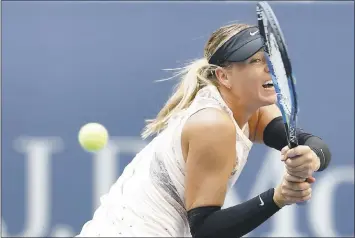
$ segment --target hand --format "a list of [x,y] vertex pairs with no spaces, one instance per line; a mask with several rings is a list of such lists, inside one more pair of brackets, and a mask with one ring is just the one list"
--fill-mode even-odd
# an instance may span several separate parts
[[304,202],[310,199],[311,197],[312,190],[310,185],[316,181],[313,177],[306,180],[302,179],[291,175],[286,172],[280,185],[275,189],[274,198],[275,203],[281,208],[286,205],[288,205],[296,203]]
[[291,149],[287,146],[283,148],[281,152],[282,158],[281,160],[285,163],[288,174],[297,177],[305,179],[311,177],[314,171],[318,170],[320,166],[320,161],[318,157],[314,152],[309,146],[301,145]]

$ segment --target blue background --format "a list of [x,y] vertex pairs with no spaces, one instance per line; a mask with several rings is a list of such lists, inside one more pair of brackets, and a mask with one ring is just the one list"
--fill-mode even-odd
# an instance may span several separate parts
[[[236,21],[256,24],[255,2],[170,2],[54,2],[2,1],[2,220],[3,236],[73,236],[79,232],[83,224],[91,218],[99,197],[120,174],[124,168],[144,144],[139,137],[145,119],[154,117],[169,96],[176,81],[157,83],[153,81],[172,76],[161,69],[180,67],[189,60],[201,57],[204,45],[211,33],[220,26]],[[280,2],[271,4],[278,18],[286,38],[297,80],[300,109],[299,121],[300,126],[323,138],[329,145],[333,154],[332,163],[325,172],[317,173],[313,199],[307,206],[289,206],[249,235],[254,236],[354,236],[354,228],[354,20],[354,2]],[[228,196],[226,206],[248,199],[280,181],[283,168],[278,153],[257,144],[253,149],[245,169],[232,192]],[[109,147],[97,155],[84,152],[77,143],[77,133],[83,124],[94,121],[105,125],[112,137]],[[95,184],[100,185],[101,191],[96,189]]]

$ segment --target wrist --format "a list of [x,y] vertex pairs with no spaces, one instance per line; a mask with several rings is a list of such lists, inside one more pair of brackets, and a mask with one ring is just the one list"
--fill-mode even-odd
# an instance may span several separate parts
[[284,200],[282,196],[278,191],[277,189],[274,189],[274,193],[273,198],[274,203],[281,209],[282,208],[286,205],[284,202]]

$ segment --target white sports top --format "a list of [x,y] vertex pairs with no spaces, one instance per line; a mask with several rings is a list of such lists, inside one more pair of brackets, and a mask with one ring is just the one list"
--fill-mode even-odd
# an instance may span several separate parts
[[252,143],[249,139],[249,127],[247,123],[242,130],[235,121],[231,110],[227,106],[220,95],[219,91],[213,86],[207,86],[199,91],[191,105],[169,121],[167,128],[155,138],[140,152],[136,156],[126,168],[107,194],[101,197],[101,205],[95,212],[93,218],[84,225],[78,237],[95,237],[99,236],[106,237],[150,237],[191,237],[187,216],[184,204],[184,188],[185,162],[183,158],[181,146],[181,137],[182,129],[187,119],[196,112],[205,108],[215,108],[223,110],[229,114],[235,124],[237,132],[236,148],[238,160],[229,181],[228,190],[232,187],[238,178],[246,162]]

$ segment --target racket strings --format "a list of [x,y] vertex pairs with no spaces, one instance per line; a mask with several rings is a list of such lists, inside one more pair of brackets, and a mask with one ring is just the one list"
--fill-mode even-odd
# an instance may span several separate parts
[[273,80],[274,85],[276,85],[275,89],[277,94],[280,99],[280,103],[284,106],[286,110],[288,115],[290,115],[292,110],[292,102],[290,89],[288,83],[288,79],[287,75],[281,55],[277,42],[274,36],[274,35],[269,33],[269,43],[268,47],[269,51],[269,55],[272,67]]
[[260,2],[257,6],[258,25],[261,29],[260,32],[263,37],[265,44],[264,49],[267,57],[267,61],[277,97],[277,104],[281,112],[285,126],[288,141],[291,148],[298,144],[297,139],[296,127],[297,121],[296,119],[297,115],[297,97],[294,85],[294,80],[292,76],[292,70],[282,32],[276,17],[270,6],[265,2]]

